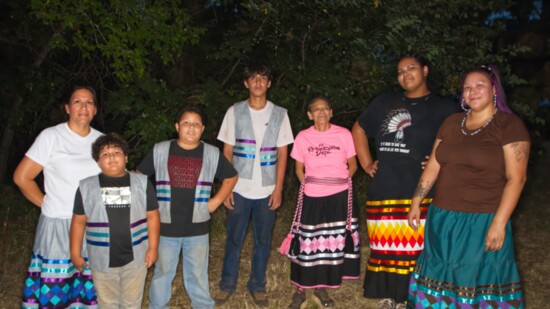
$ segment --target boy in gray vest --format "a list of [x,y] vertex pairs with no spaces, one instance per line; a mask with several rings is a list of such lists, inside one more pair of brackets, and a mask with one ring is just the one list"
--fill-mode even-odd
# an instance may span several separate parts
[[[171,296],[172,284],[176,272],[180,253],[183,257],[183,280],[193,308],[214,308],[214,300],[210,297],[208,277],[209,243],[209,230],[210,214],[219,207],[230,193],[237,181],[237,172],[217,147],[201,142],[200,138],[204,130],[204,114],[200,108],[186,105],[180,112],[176,120],[175,128],[178,133],[178,139],[156,143],[136,169],[147,175],[155,175],[161,225],[159,247],[159,260],[155,265],[155,269],[149,292],[149,309],[168,308]],[[215,195],[210,198],[213,183],[215,178],[222,180],[222,185]]]
[[288,145],[294,141],[286,109],[278,106],[267,100],[267,92],[271,85],[271,71],[266,65],[248,66],[244,69],[243,84],[250,92],[247,100],[233,104],[226,113],[218,137],[224,144],[224,156],[233,163],[239,174],[239,179],[233,191],[223,203],[229,209],[227,215],[227,237],[220,289],[215,298],[217,304],[224,304],[236,290],[241,247],[251,217],[252,218],[254,241],[251,272],[247,287],[256,305],[263,307],[269,306],[266,291],[266,270],[276,209],[281,205],[283,183],[287,161]]
[[154,188],[146,176],[126,171],[127,155],[129,147],[125,140],[115,133],[109,133],[98,138],[92,145],[92,156],[98,163],[102,173],[81,180],[75,198],[70,235],[70,249],[72,262],[79,271],[89,266],[82,256],[82,242],[85,234],[89,261],[100,308],[141,308],[144,286],[147,270],[158,258],[157,250],[159,237],[159,214]]

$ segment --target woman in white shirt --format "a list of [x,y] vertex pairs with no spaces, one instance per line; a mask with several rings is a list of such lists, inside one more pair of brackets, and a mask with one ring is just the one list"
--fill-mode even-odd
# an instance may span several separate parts
[[[26,198],[35,205],[41,208],[41,212],[34,241],[32,257],[25,282],[22,308],[61,307],[65,308],[80,307],[97,308],[96,294],[89,267],[78,273],[70,261],[69,240],[69,232],[75,195],[79,180],[99,173],[100,169],[91,156],[91,145],[102,133],[89,126],[97,111],[96,93],[92,87],[76,86],[72,90],[64,106],[69,117],[68,121],[46,129],[42,131],[15,170],[14,181]],[[35,180],[42,171],[44,175],[44,193],[39,187]],[[82,256],[87,256],[85,251]]]

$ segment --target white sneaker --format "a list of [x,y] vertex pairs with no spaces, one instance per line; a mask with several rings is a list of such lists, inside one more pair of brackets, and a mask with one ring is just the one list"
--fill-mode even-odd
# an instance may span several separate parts
[[396,308],[396,304],[394,300],[392,299],[386,298],[388,299],[383,299],[377,303],[377,309],[394,309]]

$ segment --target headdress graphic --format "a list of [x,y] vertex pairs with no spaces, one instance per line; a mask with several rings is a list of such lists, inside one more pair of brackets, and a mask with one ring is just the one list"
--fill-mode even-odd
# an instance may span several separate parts
[[397,109],[389,112],[386,119],[382,125],[382,129],[383,135],[385,135],[396,132],[395,139],[395,143],[399,143],[403,142],[404,138],[404,134],[403,130],[407,127],[411,125],[411,116],[408,110],[404,109]]

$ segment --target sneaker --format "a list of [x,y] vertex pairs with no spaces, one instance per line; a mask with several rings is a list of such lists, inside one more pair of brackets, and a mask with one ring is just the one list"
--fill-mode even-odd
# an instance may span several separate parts
[[396,304],[394,300],[389,298],[387,299],[383,299],[377,303],[377,309],[396,309]]
[[395,308],[396,309],[407,309],[407,302],[405,301],[406,302],[398,303]]
[[319,306],[323,308],[330,308],[334,306],[334,300],[329,297],[328,293],[325,288],[321,288],[319,289],[315,289],[313,294],[314,296],[314,300],[317,304]]
[[230,298],[233,294],[233,292],[226,291],[222,290],[220,290],[214,297],[215,304],[219,306],[225,304]]
[[307,306],[305,294],[303,293],[295,292],[292,297],[292,300],[289,306],[288,305],[288,309],[302,309],[306,307]]
[[269,302],[268,299],[267,295],[265,291],[257,291],[255,292],[250,292],[250,294],[252,297],[255,304],[259,307],[267,307]]

